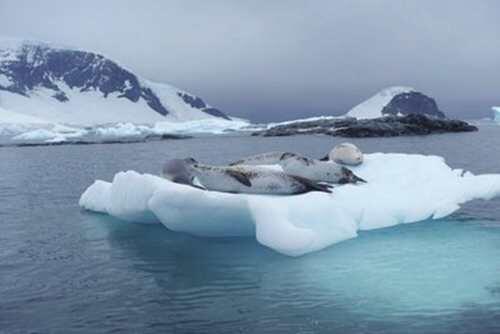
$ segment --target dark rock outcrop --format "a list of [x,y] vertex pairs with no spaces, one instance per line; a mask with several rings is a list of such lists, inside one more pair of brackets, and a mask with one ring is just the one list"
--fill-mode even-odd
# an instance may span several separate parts
[[427,96],[419,92],[406,92],[394,96],[391,100],[382,110],[382,115],[395,115],[424,114],[432,117],[445,118],[445,114],[441,111],[439,109],[434,99]]
[[229,117],[219,110],[215,108],[207,106],[204,101],[200,98],[199,97],[190,95],[190,94],[178,92],[177,94],[188,104],[195,108],[199,109],[204,112],[213,116],[222,118],[227,120],[231,120]]
[[98,54],[83,51],[52,48],[44,44],[24,44],[17,54],[17,58],[0,62],[0,73],[8,77],[11,84],[7,86],[0,86],[0,90],[4,90],[26,96],[37,87],[43,87],[54,91],[53,97],[61,102],[67,102],[68,98],[60,85],[65,84],[72,89],[78,89],[82,92],[93,90],[101,92],[105,98],[112,93],[118,93],[118,98],[125,98],[132,102],[137,102],[140,98],[144,99],[151,108],[162,115],[166,115],[170,112],[162,105],[159,99],[152,90],[146,87],[142,87],[137,77],[132,73],[110,60]]
[[291,123],[276,126],[266,130],[254,132],[252,135],[261,136],[286,136],[304,134],[321,134],[344,137],[388,137],[401,136],[424,135],[454,132],[463,132],[478,131],[477,127],[471,125],[463,121],[428,117],[422,114],[411,114],[404,116],[389,116],[372,119],[362,119],[358,120],[354,118],[318,120]]

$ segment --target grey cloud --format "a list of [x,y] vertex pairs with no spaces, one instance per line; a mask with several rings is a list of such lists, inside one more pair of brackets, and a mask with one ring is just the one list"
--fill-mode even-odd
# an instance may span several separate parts
[[229,113],[258,120],[280,119],[326,113],[341,113],[380,89],[390,85],[410,85],[435,97],[443,110],[452,115],[464,117],[481,117],[487,114],[490,105],[500,102],[500,3],[496,1],[388,1],[382,0],[320,1],[202,1],[42,1],[0,0],[0,34],[46,40],[98,51],[118,61],[142,76],[156,80],[168,82],[204,97],[207,101]]

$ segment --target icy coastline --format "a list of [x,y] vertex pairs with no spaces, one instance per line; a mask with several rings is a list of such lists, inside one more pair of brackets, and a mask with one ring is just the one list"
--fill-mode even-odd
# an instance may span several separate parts
[[160,139],[183,138],[200,134],[217,135],[227,133],[243,129],[250,124],[244,120],[201,120],[182,122],[159,122],[152,124],[116,123],[112,123],[85,127],[81,126],[46,123],[3,123],[0,118],[0,145],[9,146],[44,145],[94,143],[123,142],[134,142]]

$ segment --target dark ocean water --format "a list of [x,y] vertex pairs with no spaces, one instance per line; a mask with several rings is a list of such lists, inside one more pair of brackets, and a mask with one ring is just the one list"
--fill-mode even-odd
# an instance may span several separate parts
[[[169,231],[162,226],[130,224],[99,215],[81,211],[78,205],[79,195],[96,179],[110,180],[117,171],[132,169],[156,174],[165,158],[191,156],[210,163],[223,163],[245,155],[272,150],[298,151],[311,156],[321,156],[342,139],[319,136],[298,136],[277,138],[237,137],[215,137],[134,144],[11,148],[0,148],[0,333],[101,333],[122,332],[147,333],[500,333],[500,200],[471,202],[447,219],[364,232],[357,238],[340,243],[322,251],[297,258],[283,256],[258,244],[253,238],[198,238]],[[500,173],[500,126],[481,126],[480,132],[419,137],[351,140],[366,152],[399,152],[443,155],[450,165],[477,173]]]

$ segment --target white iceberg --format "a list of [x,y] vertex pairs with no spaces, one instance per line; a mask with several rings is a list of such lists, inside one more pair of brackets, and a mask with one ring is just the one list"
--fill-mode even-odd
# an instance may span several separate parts
[[494,113],[494,121],[498,123],[500,123],[500,106],[496,106],[492,107],[492,109]]
[[109,139],[128,138],[139,137],[149,135],[153,133],[150,126],[130,123],[117,123],[115,124],[109,124],[101,126],[97,126],[94,130],[97,137],[104,139]]
[[316,192],[293,196],[278,196],[235,194],[206,191],[174,183],[156,176],[129,171],[116,174],[112,183],[98,180],[83,193],[79,203],[81,207],[93,211],[105,213],[127,221],[153,223],[158,221],[171,230],[185,232],[200,236],[230,236],[255,235],[258,242],[286,255],[297,256],[322,249],[338,242],[356,237],[358,230],[367,230],[445,217],[458,209],[461,204],[474,199],[490,199],[500,194],[500,174],[474,175],[459,169],[451,169],[441,157],[417,155],[376,153],[365,155],[365,164],[351,169],[369,182],[365,185],[345,185],[336,187],[331,194]]

